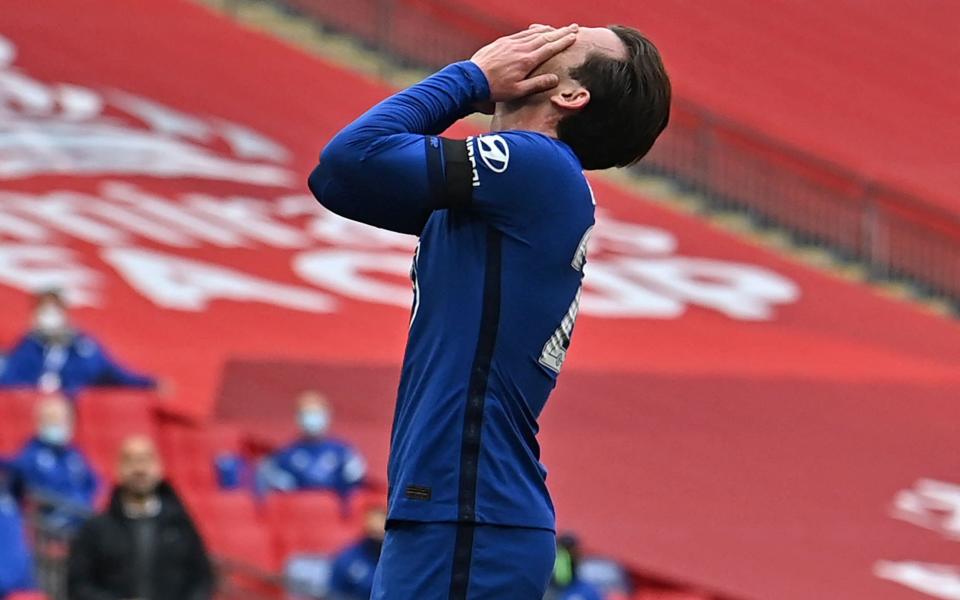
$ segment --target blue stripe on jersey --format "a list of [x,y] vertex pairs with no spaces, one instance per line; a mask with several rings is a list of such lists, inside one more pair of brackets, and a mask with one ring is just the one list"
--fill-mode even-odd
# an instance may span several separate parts
[[462,521],[473,521],[476,517],[477,482],[484,408],[491,362],[496,343],[499,321],[501,294],[501,233],[488,225],[486,233],[486,260],[483,285],[483,300],[478,339],[470,377],[462,438],[460,461],[459,506],[458,519]]
[[322,205],[347,218],[421,237],[412,270],[416,292],[394,417],[388,475],[390,521],[458,522],[554,529],[555,521],[537,441],[538,419],[559,374],[576,317],[581,279],[582,239],[595,220],[592,197],[576,156],[566,144],[537,132],[507,130],[461,141],[435,137],[453,122],[471,111],[472,104],[490,97],[486,78],[476,65],[466,62],[452,65],[424,81],[385,100],[344,129],[327,145],[308,183]]

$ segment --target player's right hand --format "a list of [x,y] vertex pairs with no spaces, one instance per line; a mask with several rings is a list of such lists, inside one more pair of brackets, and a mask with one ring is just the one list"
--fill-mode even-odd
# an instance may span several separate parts
[[490,101],[503,102],[513,100],[554,88],[560,83],[557,74],[542,74],[531,77],[531,73],[538,67],[557,54],[569,47],[575,42],[578,28],[576,23],[557,29],[544,25],[534,25],[523,31],[498,39],[477,51],[471,59],[484,72],[491,91]]

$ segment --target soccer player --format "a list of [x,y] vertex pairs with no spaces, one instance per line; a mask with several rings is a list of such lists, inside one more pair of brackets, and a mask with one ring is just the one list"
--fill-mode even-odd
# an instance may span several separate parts
[[[327,146],[309,180],[311,191],[326,208],[347,218],[420,237],[411,272],[415,293],[391,439],[388,527],[371,597],[376,600],[540,600],[552,573],[555,553],[555,517],[539,455],[537,421],[564,361],[577,314],[588,239],[594,220],[594,198],[582,171],[628,165],[644,156],[669,120],[670,84],[656,48],[637,31],[624,27],[595,28],[534,26],[484,47],[469,60],[449,66],[420,83],[385,100],[341,131]],[[492,111],[492,133],[459,141],[438,136],[455,121],[477,110]]]

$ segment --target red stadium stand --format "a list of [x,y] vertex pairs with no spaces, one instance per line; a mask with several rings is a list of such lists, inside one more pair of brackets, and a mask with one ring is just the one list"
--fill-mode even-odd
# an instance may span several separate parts
[[[734,237],[698,219],[592,179],[606,223],[598,222],[591,264],[622,282],[608,290],[588,275],[584,310],[562,382],[544,415],[541,440],[557,510],[591,545],[637,569],[711,587],[732,598],[908,600],[917,594],[876,576],[870,566],[894,558],[952,564],[956,543],[889,516],[890,501],[921,477],[955,478],[956,394],[960,380],[960,327]],[[409,250],[315,230],[333,224],[308,196],[303,214],[285,200],[306,194],[302,182],[326,139],[391,90],[184,0],[148,3],[89,0],[82,5],[8,0],[1,33],[12,45],[13,73],[48,93],[51,106],[14,124],[46,124],[60,132],[62,83],[87,88],[105,109],[78,122],[88,133],[119,125],[132,139],[169,140],[169,133],[129,111],[132,95],[203,124],[210,143],[193,134],[177,136],[178,143],[235,165],[238,176],[266,166],[291,178],[288,185],[262,185],[229,178],[136,177],[120,172],[59,171],[4,182],[3,216],[20,215],[24,201],[63,204],[114,235],[68,234],[61,218],[29,216],[40,244],[10,228],[11,246],[31,245],[29,256],[78,277],[72,285],[99,302],[75,307],[76,322],[103,339],[126,362],[174,378],[179,393],[170,406],[203,423],[216,415],[258,432],[289,429],[294,394],[319,386],[337,404],[336,429],[364,449],[372,474],[383,474],[409,307],[399,293],[361,294],[357,286],[304,279],[302,258],[333,253],[402,267],[375,275],[381,284],[409,268]],[[595,23],[622,21],[640,25],[661,44],[679,92],[733,121],[764,119],[750,126],[801,147],[839,140],[865,150],[886,146],[878,161],[892,177],[938,164],[934,160],[890,161],[893,146],[911,153],[928,146],[909,136],[906,145],[887,133],[884,123],[917,136],[953,139],[910,108],[891,110],[871,98],[896,102],[916,92],[938,103],[951,95],[919,92],[934,77],[889,77],[880,59],[882,86],[843,93],[836,78],[819,78],[813,67],[846,62],[813,59],[805,35],[845,44],[844,34],[868,38],[877,56],[956,59],[954,35],[936,53],[911,49],[918,37],[938,37],[924,28],[904,42],[894,26],[878,36],[837,16],[855,0],[832,3],[682,2],[655,3],[479,0],[471,4],[514,23],[563,22],[574,4]],[[265,564],[276,561],[274,549],[335,547],[330,531],[348,530],[330,508],[295,511],[293,496],[271,498],[266,527],[243,521],[207,525],[212,547]],[[201,236],[209,227],[172,226],[169,244],[119,222],[118,213],[148,217],[140,203],[110,196],[130,187],[150,196],[147,204],[200,219],[197,191],[227,208],[249,197],[265,221],[296,231],[286,243],[269,244],[218,218],[202,221],[231,235],[217,242]],[[154,260],[176,260],[169,281],[185,266],[229,275],[271,293],[159,296],[148,272],[117,266],[118,243]],[[80,440],[111,473],[119,440],[145,419],[97,409],[83,396]],[[710,119],[678,109],[671,124],[691,134],[674,138],[676,151],[701,164],[697,136],[764,166],[765,149],[717,132]],[[763,285],[699,285],[696,298],[657,275],[658,269],[707,264],[759,276]],[[230,122],[255,131],[288,152],[289,160],[247,162],[214,134]],[[789,164],[777,166],[805,182],[779,204],[825,211],[839,202],[820,200],[819,188],[843,192],[843,183]],[[22,287],[0,285],[0,338],[19,337],[31,303]],[[735,292],[735,309],[751,304],[753,288],[780,285],[780,300],[762,303],[749,320],[712,301],[713,292]],[[732,194],[752,181],[739,162],[723,159],[703,179]],[[756,43],[759,38],[792,52],[791,63],[770,77],[770,52]],[[609,234],[624,227],[667,242],[654,250]],[[874,114],[867,131],[843,129],[853,107]],[[805,12],[811,19],[740,19],[761,11]],[[360,1],[323,4],[357,11],[360,23],[377,28]],[[853,229],[855,213],[841,219],[833,212],[817,221]],[[866,20],[886,20],[889,13],[861,0]],[[794,81],[807,81],[822,97],[792,95]],[[0,430],[28,431],[28,417],[14,427],[1,411]],[[735,78],[776,91],[776,97],[732,83]],[[793,133],[782,131],[802,110],[808,116]],[[775,198],[762,179],[752,186],[763,199]],[[259,85],[250,86],[250,64],[256,64]],[[171,459],[175,478],[186,459]],[[603,314],[601,303],[626,312]],[[788,219],[803,225],[810,212]],[[838,110],[821,110],[824,97]],[[630,14],[612,15],[615,3]]]
[[209,492],[180,488],[180,494],[201,533],[208,550],[216,556],[225,568],[223,575],[228,578],[230,587],[252,588],[270,596],[270,586],[264,587],[264,578],[276,572],[281,564],[273,543],[270,531],[264,522],[251,495],[245,491]]
[[335,494],[328,492],[294,492],[274,494],[268,497],[265,507],[265,516],[273,532],[275,546],[280,556],[285,557],[297,552],[334,553],[357,539],[361,534],[358,525],[344,518],[341,501]]
[[248,522],[238,521],[233,523],[222,522],[206,528],[203,533],[204,538],[210,551],[224,558],[242,563],[247,566],[274,573],[281,566],[273,546],[270,532],[262,523],[255,521]]
[[221,589],[218,596],[221,600],[251,598],[281,598],[274,575],[280,569],[282,562],[275,552],[269,531],[262,523],[255,521],[237,521],[232,523],[224,521],[207,528],[203,535],[208,549],[216,556],[221,577]]
[[219,491],[199,493],[189,488],[178,488],[181,497],[202,529],[209,527],[215,529],[221,526],[228,528],[230,524],[241,523],[262,523],[261,517],[252,496],[246,491]]
[[[668,0],[651,5],[610,0],[588,3],[566,0],[545,3],[535,0],[392,0],[387,26],[376,0],[335,3],[322,0],[294,0],[298,8],[329,26],[347,31],[401,59],[436,67],[464,58],[490,39],[532,23],[622,23],[640,28],[660,46],[675,92],[670,126],[645,163],[752,210],[775,223],[868,262],[880,272],[916,278],[938,292],[960,298],[960,211],[958,153],[959,122],[954,116],[960,100],[955,23],[960,19],[958,4],[937,1],[884,3],[882,11],[861,0],[833,1],[827,18],[818,2],[766,3],[730,0],[699,4]],[[888,93],[890,81],[911,81],[895,94]],[[910,119],[891,119],[890,115],[910,115]]]
[[632,600],[710,600],[709,596],[691,592],[687,592],[668,590],[647,590],[638,592],[634,595]]
[[32,434],[34,430],[34,406],[39,396],[37,392],[30,390],[2,390],[0,394],[0,455],[6,455],[16,452]]
[[48,597],[43,593],[38,591],[17,591],[5,596],[5,600],[47,600]]
[[156,441],[157,433],[154,411],[155,395],[148,392],[125,390],[93,390],[82,393],[77,401],[77,441],[99,473],[110,480],[114,479],[118,452],[124,440],[132,435],[147,435]]
[[387,507],[387,499],[386,490],[375,487],[377,483],[367,483],[374,487],[360,489],[351,495],[349,499],[349,514],[351,518],[362,518],[367,510],[377,507]]
[[206,425],[201,429],[177,423],[169,423],[160,425],[159,441],[170,480],[180,489],[189,489],[193,492],[212,490],[217,489],[217,482],[215,464],[218,456],[225,453],[239,453],[242,449],[241,433],[238,428],[223,424],[214,424]]

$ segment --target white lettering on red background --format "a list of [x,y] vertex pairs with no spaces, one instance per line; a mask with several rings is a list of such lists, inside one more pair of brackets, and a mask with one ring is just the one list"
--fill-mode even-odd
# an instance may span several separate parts
[[[211,298],[266,302],[297,310],[334,311],[329,295],[409,308],[411,297],[410,286],[397,281],[408,273],[415,238],[355,224],[326,211],[307,195],[289,195],[270,199],[190,193],[167,197],[125,182],[104,181],[96,195],[59,189],[39,194],[0,191],[0,251],[10,265],[49,261],[57,268],[26,275],[1,274],[3,284],[28,292],[36,289],[37,281],[55,279],[89,302],[99,297],[95,265],[82,265],[65,260],[51,261],[51,251],[67,257],[76,243],[100,247],[99,255],[139,292],[164,309],[203,311]],[[608,318],[677,318],[693,306],[715,311],[736,320],[764,320],[773,318],[777,306],[794,302],[799,296],[797,285],[781,275],[756,265],[678,255],[676,239],[665,230],[623,221],[601,212],[591,242],[582,305],[584,314]],[[277,284],[244,273],[242,265],[220,264],[192,253],[185,257],[174,253],[212,249],[265,248],[290,251],[290,271],[308,285],[279,289]],[[204,271],[217,285],[204,286],[202,277],[179,277]],[[137,273],[136,265],[150,271],[150,277]]]
[[[931,531],[949,540],[955,541],[960,540],[960,485],[953,483],[924,478],[919,480],[910,488],[897,493],[890,511],[892,517]],[[960,600],[960,566],[939,564],[914,560],[880,560],[874,566],[873,572],[877,577],[897,583],[932,597],[947,600]]]

